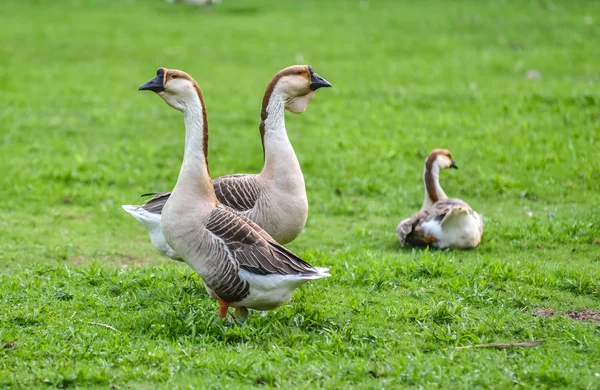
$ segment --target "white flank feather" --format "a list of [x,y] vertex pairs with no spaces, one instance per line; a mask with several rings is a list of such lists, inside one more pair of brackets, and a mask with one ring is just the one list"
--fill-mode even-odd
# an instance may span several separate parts
[[172,259],[182,261],[181,257],[168,245],[162,233],[160,225],[161,219],[160,214],[154,214],[149,212],[142,207],[134,205],[122,205],[121,207],[130,214],[146,228],[149,234],[152,245],[160,252]]

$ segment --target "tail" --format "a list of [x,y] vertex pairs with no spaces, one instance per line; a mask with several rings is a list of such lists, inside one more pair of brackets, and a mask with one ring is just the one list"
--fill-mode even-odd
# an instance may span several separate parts
[[160,214],[154,214],[149,212],[140,206],[134,205],[122,205],[121,207],[130,214],[143,225],[148,229],[160,223]]
[[122,205],[121,207],[130,214],[145,227],[149,234],[152,245],[161,253],[177,261],[183,261],[179,255],[168,245],[163,235],[160,227],[161,215],[152,213],[148,211],[141,206],[131,205]]
[[319,267],[314,267],[316,271],[316,273],[310,274],[301,274],[300,277],[303,280],[311,280],[318,279],[331,276],[329,273],[329,268]]

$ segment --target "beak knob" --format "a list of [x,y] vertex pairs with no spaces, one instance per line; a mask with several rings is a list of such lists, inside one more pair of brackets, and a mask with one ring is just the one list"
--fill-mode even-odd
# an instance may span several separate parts
[[145,90],[149,90],[157,93],[160,92],[164,91],[164,86],[163,82],[164,78],[164,68],[158,68],[156,77],[150,80],[141,86],[139,88],[140,91]]

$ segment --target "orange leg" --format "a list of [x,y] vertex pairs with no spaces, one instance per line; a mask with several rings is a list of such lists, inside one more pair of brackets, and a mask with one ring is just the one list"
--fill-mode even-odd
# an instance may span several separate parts
[[217,318],[222,319],[227,318],[228,308],[229,307],[228,303],[222,300],[219,300],[219,304],[220,308],[219,313],[219,317]]

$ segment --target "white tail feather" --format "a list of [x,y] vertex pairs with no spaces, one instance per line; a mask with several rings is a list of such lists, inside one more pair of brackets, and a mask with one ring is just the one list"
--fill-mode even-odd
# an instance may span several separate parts
[[321,271],[323,270],[318,268],[316,269],[320,272],[317,274],[304,274],[298,275],[298,278],[302,280],[309,280],[318,279],[326,277],[330,277],[331,275],[327,272]]
[[131,215],[148,229],[160,225],[160,215],[151,213],[144,209],[143,207],[134,205],[122,205],[121,207],[127,212]]

